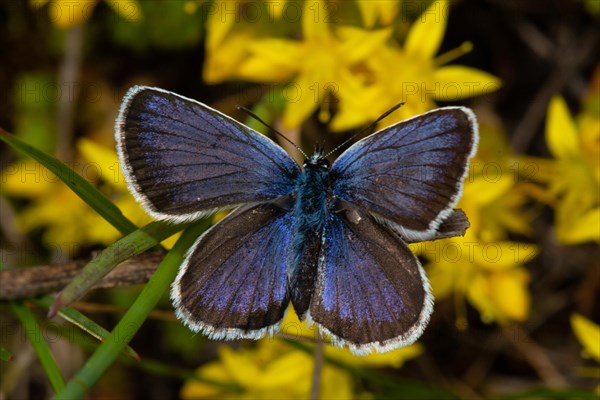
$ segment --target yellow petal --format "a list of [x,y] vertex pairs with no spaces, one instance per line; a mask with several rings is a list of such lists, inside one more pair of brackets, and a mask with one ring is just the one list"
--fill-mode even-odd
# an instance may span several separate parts
[[493,75],[477,69],[461,66],[454,65],[452,66],[444,66],[434,71],[433,75],[433,79],[436,83],[435,87],[436,91],[435,96],[435,100],[446,101],[453,101],[491,93],[497,91],[501,86],[501,80]]
[[529,274],[523,269],[520,268],[512,270],[493,274],[490,281],[490,285],[493,291],[492,297],[498,309],[499,314],[504,319],[509,319],[515,321],[522,321],[526,319],[529,313],[530,305],[530,296],[527,287],[529,280]]
[[418,344],[414,344],[406,347],[385,353],[375,353],[362,356],[353,355],[347,348],[340,348],[329,345],[325,347],[325,354],[330,357],[348,364],[363,367],[369,367],[376,368],[389,367],[400,368],[404,363],[406,361],[416,357],[423,353],[424,349],[422,345]]
[[535,257],[538,253],[538,247],[532,244],[517,242],[498,241],[496,242],[475,242],[467,243],[464,247],[468,247],[469,257],[481,267],[491,271],[507,270],[524,263]]
[[450,266],[439,263],[432,263],[427,269],[429,278],[433,293],[435,299],[442,299],[448,297],[453,291],[455,287],[455,275],[457,271],[452,269]]
[[330,25],[331,27],[333,21],[331,13],[332,8],[329,7],[328,4],[321,0],[317,0],[315,1],[308,1],[304,2],[304,5],[302,19],[302,32],[305,40],[310,41],[315,41],[328,40],[331,36]]
[[546,123],[546,139],[549,148],[553,155],[558,158],[565,158],[576,157],[580,152],[578,142],[578,134],[573,120],[564,99],[560,96],[554,96],[550,101]]
[[600,326],[599,326],[588,319],[578,314],[571,314],[571,325],[575,335],[584,348],[585,352],[591,357],[600,362]]
[[338,368],[325,364],[322,373],[320,392],[318,398],[332,400],[345,400],[357,397],[353,389],[353,378],[351,374]]
[[[596,115],[582,114],[578,119],[580,130],[580,138],[581,148],[597,184],[600,184],[600,115]],[[600,104],[600,99],[598,101]]]
[[82,24],[84,22],[90,17],[96,4],[100,0],[82,0],[78,1],[62,0],[55,0],[52,4],[52,8],[50,17],[53,23],[61,28],[67,28]]
[[319,337],[317,326],[313,324],[314,325],[308,326],[305,319],[305,321],[300,321],[293,307],[289,307],[283,321],[282,322],[280,330],[281,334],[292,336],[301,337],[305,337],[310,339],[317,340]]
[[232,32],[226,39],[222,41],[216,50],[207,48],[207,54],[203,71],[203,78],[206,83],[214,84],[219,83],[232,78],[238,75],[241,65],[249,55],[248,42],[252,40],[253,36],[250,32]]
[[299,381],[305,379],[309,380],[313,367],[313,361],[309,354],[299,350],[280,356],[272,362],[270,362],[258,381],[254,383],[255,387],[262,390],[267,389],[272,389],[280,387],[292,386]]
[[305,51],[301,42],[283,39],[262,39],[253,41],[247,48],[251,52],[253,57],[263,58],[268,62],[287,69],[296,71],[300,70],[303,62],[303,58],[306,56]]
[[357,4],[361,13],[363,20],[364,27],[370,28],[374,26],[378,18],[380,19],[383,25],[390,25],[394,20],[398,12],[400,1],[396,0],[357,0]]
[[[181,389],[180,394],[181,398],[185,400],[194,400],[202,398],[210,398],[218,395],[222,390],[219,386],[212,384],[194,380],[187,380]],[[202,378],[209,379],[219,382],[227,382],[231,380],[231,377],[223,364],[219,362],[211,362],[204,365],[195,372]]]
[[53,173],[38,162],[33,160],[28,159],[26,160],[18,161],[4,168],[0,177],[1,191],[15,197],[34,198],[40,197],[48,193],[62,185],[61,181]]
[[385,43],[390,37],[393,31],[392,28],[388,28],[372,31],[368,31],[354,27],[346,26],[344,27],[340,27],[335,31],[343,41],[341,48],[341,53],[345,56],[347,63],[351,64],[359,62],[385,44]]
[[293,129],[299,127],[303,121],[307,119],[317,108],[319,103],[315,98],[315,94],[313,89],[315,84],[319,84],[320,80],[314,78],[306,74],[299,77],[298,79],[287,86],[285,97],[287,102],[282,121],[285,129]]
[[489,282],[484,274],[477,274],[471,281],[467,289],[467,297],[469,301],[480,313],[483,322],[490,323],[499,318],[496,308],[490,295],[491,294]]
[[236,20],[236,14],[229,14],[223,11],[231,8],[231,2],[223,0],[221,1],[215,1],[212,6],[212,9],[206,22],[207,39],[206,44],[207,52],[218,51],[218,47],[226,37],[228,33],[234,25]]
[[281,19],[283,12],[285,9],[287,4],[287,0],[278,0],[278,1],[267,3],[268,7],[268,11],[272,17],[277,19]]
[[235,381],[246,387],[250,387],[259,380],[260,372],[256,365],[250,357],[241,351],[233,351],[230,347],[223,345],[218,348],[219,355],[229,374],[233,377]]
[[450,3],[447,1],[435,1],[421,14],[413,24],[407,36],[404,47],[406,52],[422,59],[432,59],[439,49],[445,33]]
[[[378,6],[379,0],[357,0],[356,2],[362,16],[364,27],[370,28],[374,26],[378,16],[379,12]],[[388,2],[388,0],[385,1]]]
[[[593,241],[600,243],[600,208],[595,208],[586,212],[577,218],[575,219],[566,217],[568,223],[563,223],[559,226],[557,226],[557,235],[560,241],[565,244],[572,244],[583,243]],[[567,208],[567,210],[567,216],[569,213]]]
[[482,205],[488,204],[497,199],[509,191],[514,186],[513,176],[508,174],[508,171],[502,171],[501,166],[496,163],[487,163],[481,167],[477,161],[473,161],[473,168],[479,167],[481,170],[481,175],[472,179],[468,178],[464,188],[464,201],[473,201],[475,204]]
[[[242,79],[256,82],[273,83],[278,83],[285,82],[292,78],[296,72],[294,69],[291,69],[275,63],[265,58],[255,56],[243,61],[237,70],[235,76]],[[272,89],[271,87],[266,90]]]
[[81,173],[83,177],[91,181],[95,181],[102,179],[113,187],[125,190],[127,186],[125,179],[121,171],[116,153],[113,149],[100,145],[89,139],[83,138],[78,141],[76,146],[79,151],[87,162],[81,169]]
[[[330,124],[330,128],[335,131],[341,131],[350,129],[375,120],[386,111],[390,108],[389,101],[383,93],[381,85],[365,85],[359,77],[348,72],[344,75],[345,79],[341,80],[338,91],[334,94],[339,101],[338,110]],[[365,104],[370,105],[365,108]]]

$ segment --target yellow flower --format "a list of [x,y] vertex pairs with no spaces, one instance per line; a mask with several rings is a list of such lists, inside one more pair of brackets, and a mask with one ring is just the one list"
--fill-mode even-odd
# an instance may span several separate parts
[[578,314],[571,314],[571,325],[575,335],[584,348],[586,356],[588,356],[599,362],[600,362],[600,327],[596,324],[584,317]]
[[515,242],[488,242],[482,241],[472,235],[419,244],[416,248],[430,261],[426,264],[434,295],[438,300],[454,294],[458,303],[457,325],[461,326],[466,323],[464,312],[461,305],[464,298],[477,308],[483,321],[505,323],[525,320],[529,314],[530,298],[528,287],[529,275],[522,264],[533,258],[537,253],[536,246]]
[[356,2],[363,19],[364,26],[371,29],[379,21],[384,26],[392,24],[398,14],[400,6],[400,0],[357,0]]
[[[206,83],[213,84],[219,83],[237,76],[237,72],[248,55],[247,44],[254,38],[254,34],[250,31],[244,30],[230,32],[225,40],[218,45],[211,45],[214,36],[209,29],[207,33],[208,38],[206,44],[206,57],[203,70],[203,79]],[[208,25],[213,16],[207,22]]]
[[[377,51],[390,36],[391,29],[370,31],[348,26],[339,26],[333,29],[330,22],[324,17],[315,18],[315,6],[321,10],[325,9],[324,2],[305,2],[302,18],[302,30],[303,40],[271,39],[257,39],[248,46],[251,56],[240,67],[238,74],[239,78],[261,82],[281,82],[293,79],[284,88],[283,92],[286,102],[283,118],[283,125],[288,128],[296,128],[320,105],[331,101],[331,96],[337,96],[339,91],[354,79],[352,68]],[[328,119],[327,110],[323,108],[321,116],[324,121]]]
[[[219,359],[204,365],[197,370],[197,375],[206,382],[188,381],[181,390],[181,397],[185,399],[206,398],[220,398],[224,396],[243,399],[259,398],[307,398],[311,388],[314,363],[312,354],[299,350],[276,337],[259,340],[255,348],[241,348],[235,351],[226,346],[219,347]],[[324,344],[324,354],[341,362],[358,367],[387,367],[400,368],[405,361],[418,356],[423,352],[422,345],[416,344],[384,354],[374,354],[366,356],[355,356],[347,349],[343,349]],[[355,397],[352,376],[346,371],[325,362],[322,372],[319,398],[344,399]],[[318,338],[316,326],[307,327],[306,322],[300,322],[291,306],[281,326],[280,334],[286,337],[297,338],[308,338],[310,343]]]
[[[584,356],[592,358],[597,362],[600,362],[600,328],[597,324],[578,314],[571,314],[571,326],[574,333],[578,340],[584,348]],[[593,377],[591,378],[600,379],[600,367],[598,365],[587,368],[581,368],[578,375]],[[596,394],[600,395],[600,384],[595,387]]]
[[[226,346],[220,346],[218,351],[219,359],[200,367],[197,371],[198,376],[207,382],[187,381],[181,389],[181,397],[185,399],[214,398],[253,399],[292,398],[308,398],[311,387],[314,362],[312,355],[292,347],[279,340],[261,340],[255,349],[242,348],[236,351]],[[319,398],[346,399],[353,397],[352,378],[347,372],[325,363],[322,370]]]
[[[252,2],[248,0],[241,1],[221,0],[212,3],[206,24],[206,57],[203,70],[203,79],[206,83],[215,84],[230,79],[243,77],[240,72],[241,67],[250,54],[248,43],[261,37],[260,30],[256,29],[256,22],[275,21],[281,18],[287,3],[286,1],[266,2],[263,9],[260,3]],[[257,64],[261,64],[265,75],[272,76],[274,81],[280,81],[289,78],[289,74],[284,78],[280,78],[281,73],[277,66],[260,60],[253,60]],[[243,12],[246,3],[250,3],[251,11]]]
[[527,236],[532,236],[531,223],[534,217],[532,213],[523,211],[523,207],[529,198],[531,185],[527,182],[538,174],[540,166],[537,160],[523,157],[512,152],[504,132],[496,122],[486,120],[486,116],[482,115],[480,119],[480,141],[477,155],[471,160],[469,175],[466,179],[462,198],[459,206],[465,209],[471,225],[469,230],[482,240],[490,242],[500,240],[506,240],[509,232],[516,233]]
[[[67,28],[82,24],[89,19],[95,6],[100,0],[80,0],[76,1],[66,0],[30,0],[32,7],[39,9],[48,3],[48,11],[49,17],[54,24],[61,28]],[[118,15],[132,22],[141,20],[141,8],[136,0],[105,0]]]
[[449,5],[448,1],[434,1],[413,24],[405,40],[403,48],[392,44],[379,49],[365,61],[369,72],[363,82],[354,83],[355,87],[339,85],[340,110],[332,122],[332,129],[343,130],[375,119],[397,103],[405,102],[405,105],[385,120],[386,125],[427,111],[435,106],[434,100],[445,101],[459,100],[492,92],[498,89],[501,83],[498,78],[479,70],[462,66],[442,66],[453,59],[471,50],[471,43],[466,43],[459,48],[442,55],[435,57],[445,34]]
[[574,121],[563,98],[555,95],[550,102],[546,125],[546,140],[551,153],[556,158],[549,169],[543,170],[539,179],[549,185],[548,192],[554,198],[555,210],[555,227],[558,240],[566,244],[573,244],[594,241],[600,243],[600,116],[583,114],[578,120],[579,124]]
[[[122,235],[84,202],[51,172],[35,161],[29,160],[18,162],[6,169],[2,177],[3,191],[12,196],[30,199],[31,203],[17,217],[22,229],[28,231],[44,227],[43,239],[47,246],[71,251],[79,246],[94,244],[108,245],[120,238]],[[115,151],[111,148],[104,147],[86,138],[78,140],[77,148],[81,157],[71,166],[84,178],[99,185],[100,190],[107,194],[124,215],[137,225],[142,226],[152,221],[129,192],[119,166]],[[170,249],[177,236],[165,240],[162,244]]]

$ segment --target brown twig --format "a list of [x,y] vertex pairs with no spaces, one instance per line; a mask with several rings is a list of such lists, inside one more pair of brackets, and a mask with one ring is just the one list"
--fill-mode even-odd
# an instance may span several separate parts
[[58,135],[57,148],[57,157],[62,160],[70,161],[73,157],[73,147],[72,142],[74,130],[74,118],[75,106],[78,98],[80,82],[79,83],[81,64],[81,59],[83,43],[83,26],[76,26],[69,29],[66,34],[65,43],[65,53],[59,71],[59,82],[61,93],[58,106],[56,123]]
[[322,375],[322,371],[324,360],[324,348],[323,341],[320,337],[316,342],[314,350],[314,366],[312,378],[312,382],[309,399],[313,400],[317,400],[319,397],[321,379]]
[[598,44],[599,36],[596,32],[588,32],[580,37],[575,37],[574,33],[568,31],[563,26],[559,31],[557,46],[551,47],[551,41],[548,39],[531,24],[524,22],[516,24],[516,29],[525,43],[536,53],[555,66],[544,86],[538,92],[518,124],[515,128],[512,138],[511,145],[516,152],[523,153],[529,146],[546,113],[547,106],[552,96],[559,93],[572,79],[576,77],[582,67],[587,64]]
[[509,326],[504,328],[504,337],[508,338],[511,343],[523,356],[544,382],[547,387],[552,388],[563,388],[567,386],[567,382],[553,364],[540,346],[530,338],[528,334],[518,325]]
[[[84,260],[79,260],[61,264],[4,270],[0,272],[0,300],[7,300],[31,297],[60,291],[81,271],[88,261]],[[121,263],[92,288],[104,288],[133,285],[147,282],[157,268],[158,264],[163,259],[163,254],[157,253],[149,253],[131,258]]]

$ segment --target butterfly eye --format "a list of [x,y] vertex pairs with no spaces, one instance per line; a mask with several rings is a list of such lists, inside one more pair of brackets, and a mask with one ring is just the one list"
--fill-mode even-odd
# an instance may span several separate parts
[[328,170],[330,166],[330,164],[328,160],[326,159],[321,159],[318,161],[318,165],[320,169],[324,170]]

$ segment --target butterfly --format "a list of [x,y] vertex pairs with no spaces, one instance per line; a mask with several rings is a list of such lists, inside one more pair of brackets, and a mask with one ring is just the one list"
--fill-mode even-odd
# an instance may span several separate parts
[[190,329],[214,339],[260,338],[278,332],[290,302],[300,318],[314,324],[338,346],[347,346],[355,355],[389,351],[413,343],[423,333],[433,309],[432,291],[422,266],[406,244],[464,234],[469,224],[464,212],[454,208],[462,192],[463,182],[478,141],[478,126],[472,110],[462,107],[440,108],[393,125],[368,136],[350,146],[330,165],[321,149],[305,159],[301,168],[286,151],[267,137],[204,104],[159,88],[135,86],[124,96],[115,127],[118,156],[130,190],[152,218],[180,223],[195,220],[225,208],[234,210],[200,236],[188,252],[170,291],[177,315]]

